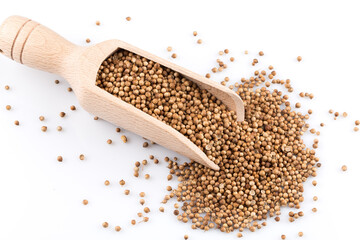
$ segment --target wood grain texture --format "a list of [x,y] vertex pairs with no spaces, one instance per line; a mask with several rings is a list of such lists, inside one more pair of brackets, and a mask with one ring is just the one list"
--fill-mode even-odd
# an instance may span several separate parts
[[49,29],[27,18],[16,16],[11,16],[0,27],[0,47],[4,55],[28,66],[63,76],[70,84],[83,108],[99,117],[112,123],[142,136],[215,170],[219,169],[198,147],[182,134],[171,127],[105,91],[95,85],[97,71],[105,59],[120,48],[124,49],[149,59],[173,70],[178,72],[195,83],[201,88],[207,90],[219,99],[231,110],[235,111],[239,120],[244,121],[244,108],[243,103],[239,96],[228,88],[170,62],[138,48],[119,40],[110,40],[88,47],[82,47],[74,45]]

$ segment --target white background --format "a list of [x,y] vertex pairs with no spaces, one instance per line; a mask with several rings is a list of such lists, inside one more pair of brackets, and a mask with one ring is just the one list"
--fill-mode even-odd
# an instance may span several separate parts
[[[253,71],[272,64],[281,79],[291,79],[295,90],[292,102],[300,101],[296,94],[303,91],[316,94],[313,100],[301,99],[303,113],[311,108],[314,112],[309,122],[311,126],[321,131],[318,153],[322,164],[317,176],[318,186],[312,187],[310,178],[305,185],[305,201],[301,206],[306,216],[290,224],[287,218],[288,208],[283,210],[280,223],[270,219],[267,227],[253,233],[244,232],[245,239],[280,239],[281,234],[286,234],[288,239],[296,239],[299,231],[304,231],[304,239],[359,239],[358,228],[360,210],[358,202],[360,159],[359,154],[360,132],[353,132],[355,119],[360,119],[359,94],[360,80],[358,72],[360,63],[359,30],[360,16],[357,1],[162,1],[27,1],[2,1],[0,9],[0,21],[11,15],[23,15],[50,27],[74,43],[86,46],[85,39],[90,38],[92,44],[113,38],[118,38],[202,74],[207,73],[215,65],[218,51],[228,48],[231,53],[223,59],[233,56],[236,60],[221,74],[211,75],[216,82],[229,75],[232,83],[249,76]],[[32,239],[182,239],[185,233],[192,239],[236,239],[236,233],[226,234],[212,230],[208,232],[190,230],[190,224],[179,223],[172,213],[174,201],[165,206],[165,213],[160,213],[158,209],[167,185],[176,186],[176,179],[168,184],[166,177],[168,170],[163,160],[165,156],[173,157],[178,155],[156,145],[142,149],[143,139],[127,131],[121,131],[128,136],[129,142],[125,145],[120,139],[121,134],[115,132],[115,126],[101,120],[97,121],[80,107],[74,94],[67,92],[68,83],[60,77],[28,68],[0,56],[0,240]],[[137,194],[142,191],[146,192],[146,206],[150,206],[149,222],[131,226],[130,222],[142,208]],[[152,163],[145,167],[139,179],[132,177],[134,162],[147,158],[152,153],[162,161],[157,167]],[[330,108],[340,112],[347,112],[350,116],[334,121],[328,112]],[[171,45],[178,56],[174,61],[166,50]],[[251,60],[255,57],[261,61],[256,67],[251,67]],[[105,221],[109,222],[109,229],[103,229],[100,224]],[[126,187],[121,187],[117,182],[122,179],[126,179]],[[344,163],[349,167],[347,173],[340,170]],[[56,161],[58,154],[64,157],[62,164]],[[49,127],[45,134],[40,129],[43,124]],[[125,188],[132,190],[128,197],[123,194]],[[150,181],[143,178],[144,172],[151,175]],[[119,224],[123,230],[118,233],[113,230]],[[67,113],[65,118],[58,117],[61,110]],[[81,205],[84,198],[90,200],[87,206]],[[83,162],[78,159],[80,153],[86,155]],[[41,114],[47,119],[43,122],[37,120]],[[203,40],[202,46],[195,43],[199,37]],[[300,54],[304,60],[299,63],[295,60]],[[8,103],[13,107],[11,111],[4,110]],[[55,130],[59,124],[63,127],[62,133]],[[107,178],[112,184],[107,187],[103,184]],[[70,111],[70,105],[76,105],[77,111]],[[257,53],[262,50],[266,54],[258,58]],[[105,143],[110,137],[113,141],[112,146]],[[7,83],[11,88],[10,92],[3,89]],[[319,199],[316,203],[311,200],[315,194]],[[192,37],[193,30],[198,31],[198,37]],[[14,120],[20,120],[20,126],[14,126]],[[318,213],[310,212],[313,207],[317,207]],[[319,122],[324,122],[326,126],[320,129]],[[131,22],[124,21],[127,16],[132,18]],[[101,21],[101,26],[94,25],[97,20]],[[55,79],[61,80],[59,85],[54,84]],[[307,136],[309,142],[315,137]]]

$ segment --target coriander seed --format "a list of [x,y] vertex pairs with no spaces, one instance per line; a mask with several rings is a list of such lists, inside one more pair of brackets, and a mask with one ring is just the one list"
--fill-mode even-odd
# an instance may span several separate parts
[[103,228],[107,228],[109,226],[108,222],[103,222],[102,225]]
[[47,131],[47,127],[46,126],[42,126],[41,129],[41,131],[46,132]]
[[62,162],[63,160],[62,156],[58,156],[57,159],[58,162]]
[[82,203],[84,204],[82,205],[88,205],[88,200],[84,199]]
[[298,56],[297,59],[298,62],[302,61],[302,57],[300,56]]
[[121,227],[119,226],[115,226],[115,231],[119,232],[120,230],[121,232]]
[[123,136],[122,134],[121,139],[125,144],[127,141],[127,137],[124,135]]
[[84,160],[85,158],[86,157],[82,154],[80,154],[79,157],[80,160]]
[[112,144],[112,140],[110,139],[108,139],[107,142],[108,144]]
[[344,165],[341,167],[342,171],[347,171],[347,167],[348,166]]
[[105,180],[104,184],[107,186],[111,185],[109,184],[111,183],[107,180]]

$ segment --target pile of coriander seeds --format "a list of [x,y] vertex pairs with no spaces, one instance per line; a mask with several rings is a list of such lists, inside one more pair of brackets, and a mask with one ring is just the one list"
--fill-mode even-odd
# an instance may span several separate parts
[[[266,81],[275,77],[276,71],[256,71],[253,77],[241,80],[241,83],[235,84],[235,89],[245,103],[245,120],[239,123],[234,112],[227,110],[226,106],[212,95],[178,73],[152,61],[125,50],[119,50],[103,62],[97,74],[96,85],[117,97],[176,129],[195,144],[215,163],[220,167],[219,171],[212,170],[192,161],[181,165],[174,161],[168,160],[170,173],[176,175],[179,182],[179,186],[164,198],[165,204],[171,197],[182,203],[181,212],[175,212],[179,221],[192,223],[192,228],[207,230],[215,228],[223,232],[242,231],[247,228],[252,232],[267,224],[263,221],[270,217],[279,218],[281,207],[287,206],[298,210],[303,199],[303,184],[309,176],[315,177],[319,159],[315,156],[315,150],[307,147],[302,139],[309,126],[306,121],[309,117],[293,110],[288,96],[277,90],[267,88],[272,84],[284,84],[288,91],[293,91],[289,81],[278,80]],[[298,217],[304,214],[295,213]]]

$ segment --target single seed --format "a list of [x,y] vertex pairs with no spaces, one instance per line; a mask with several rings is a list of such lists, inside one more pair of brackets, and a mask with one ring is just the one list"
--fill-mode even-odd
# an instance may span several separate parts
[[106,179],[104,183],[106,186],[110,185],[110,182],[107,180]]
[[88,37],[86,40],[86,43],[90,43],[91,41]]
[[359,129],[358,127],[354,127],[354,131],[356,132],[360,130]]
[[72,92],[73,91],[71,87],[69,87],[67,88],[68,92]]
[[9,90],[11,88],[7,85],[5,85],[5,90]]
[[167,46],[167,51],[170,52],[172,51],[172,47],[170,45],[168,48]]
[[312,114],[313,112],[310,108],[308,111],[308,114]]
[[57,131],[62,131],[62,127],[61,126],[57,126]]
[[144,199],[140,199],[140,204],[143,205],[144,205],[145,201]]
[[46,132],[47,131],[47,127],[46,126],[42,126],[41,129],[41,131]]
[[333,112],[332,108],[331,110],[330,108],[329,113],[332,114]]
[[80,160],[84,160],[85,158],[86,157],[82,154],[78,156],[80,157],[79,158]]
[[339,112],[335,112],[334,115],[336,117],[340,116],[339,115]]
[[197,31],[193,31],[193,36],[197,36],[198,35]]
[[237,233],[237,237],[239,238],[243,237],[242,233],[238,232],[240,233]]
[[298,235],[300,237],[304,236],[303,235],[303,232],[299,232]]
[[73,111],[77,109],[76,108],[73,104],[71,107],[70,105],[70,109]]
[[108,144],[112,144],[112,140],[110,139],[108,139],[107,142]]
[[148,222],[149,218],[150,217],[144,217],[143,220],[144,222]]
[[313,198],[313,201],[317,201],[318,199],[317,195],[316,197],[315,195]]
[[144,166],[148,164],[148,161],[147,160],[143,160],[142,162],[142,166],[143,164]]
[[15,120],[14,123],[17,127],[19,125],[19,121],[17,120]]
[[143,217],[143,215],[140,211],[138,214],[137,212],[138,217]]
[[154,156],[152,155],[149,156],[150,159],[154,159]]
[[342,171],[347,171],[347,167],[348,166],[344,165],[341,167]]
[[360,120],[356,120],[355,123],[355,125],[360,125]]
[[230,57],[230,61],[233,62],[234,62],[235,58],[234,57]]
[[323,127],[326,125],[324,123],[320,123],[320,126]]
[[177,59],[177,54],[175,53],[174,53],[170,56],[175,59],[176,57]]
[[128,189],[124,191],[125,195],[129,195],[130,193],[130,189],[129,191]]
[[83,201],[83,205],[87,205],[88,204],[88,200],[84,199]]
[[160,207],[159,210],[160,212],[164,212],[164,207]]
[[167,186],[166,189],[168,191],[172,191],[172,187],[171,186]]
[[259,56],[263,56],[264,55],[263,51],[260,51],[259,54]]
[[100,21],[96,21],[96,25],[99,26],[100,26]]
[[157,160],[156,158],[154,161],[154,164],[158,164],[159,162],[158,158]]
[[99,119],[96,115],[94,118],[94,120],[98,120]]
[[317,208],[312,208],[313,213],[314,212],[317,212]]
[[59,84],[60,81],[58,80],[53,81],[56,83],[54,84]]
[[244,52],[247,56],[248,52],[246,49]]
[[298,56],[297,59],[298,62],[302,61],[302,57],[300,56]]
[[57,159],[58,162],[62,162],[63,160],[62,156],[58,156]]
[[139,195],[141,197],[145,197],[145,193],[144,192],[140,192]]
[[286,235],[281,235],[281,239],[283,240],[286,239]]
[[223,55],[225,53],[223,51],[219,51],[219,55]]
[[167,178],[168,181],[172,180],[173,176],[172,175],[168,175]]
[[59,116],[60,114],[60,117],[63,117],[61,118],[65,117],[66,113],[64,112],[60,112]]
[[149,146],[148,142],[144,142],[143,144],[143,148],[147,148]]
[[11,110],[11,106],[10,105],[6,105],[6,110]]
[[136,221],[135,220],[131,220],[131,224],[134,225],[136,224]]
[[313,180],[312,183],[313,186],[316,186],[317,185],[317,181],[315,180]]
[[128,21],[131,21],[131,17],[127,16],[129,17],[126,17],[127,22]]
[[44,116],[40,116],[39,119],[40,121],[44,121],[45,117],[44,119]]
[[296,103],[295,106],[296,108],[300,108],[301,106],[301,104],[300,103]]
[[211,76],[208,72],[205,76],[206,78],[210,78]]
[[119,232],[120,230],[121,232],[121,227],[119,226],[115,226],[115,231]]
[[202,44],[202,40],[200,39],[198,39],[197,42],[198,44]]
[[123,136],[122,134],[121,139],[125,144],[127,141],[127,137],[124,135]]
[[123,179],[119,181],[119,183],[122,187],[123,186],[125,185],[125,181]]
[[146,174],[144,175],[145,179],[149,179],[150,177],[150,175],[148,174]]
[[102,225],[103,228],[107,228],[109,226],[108,222],[103,222]]
[[145,213],[149,213],[150,211],[151,210],[147,207],[145,207],[144,210]]

